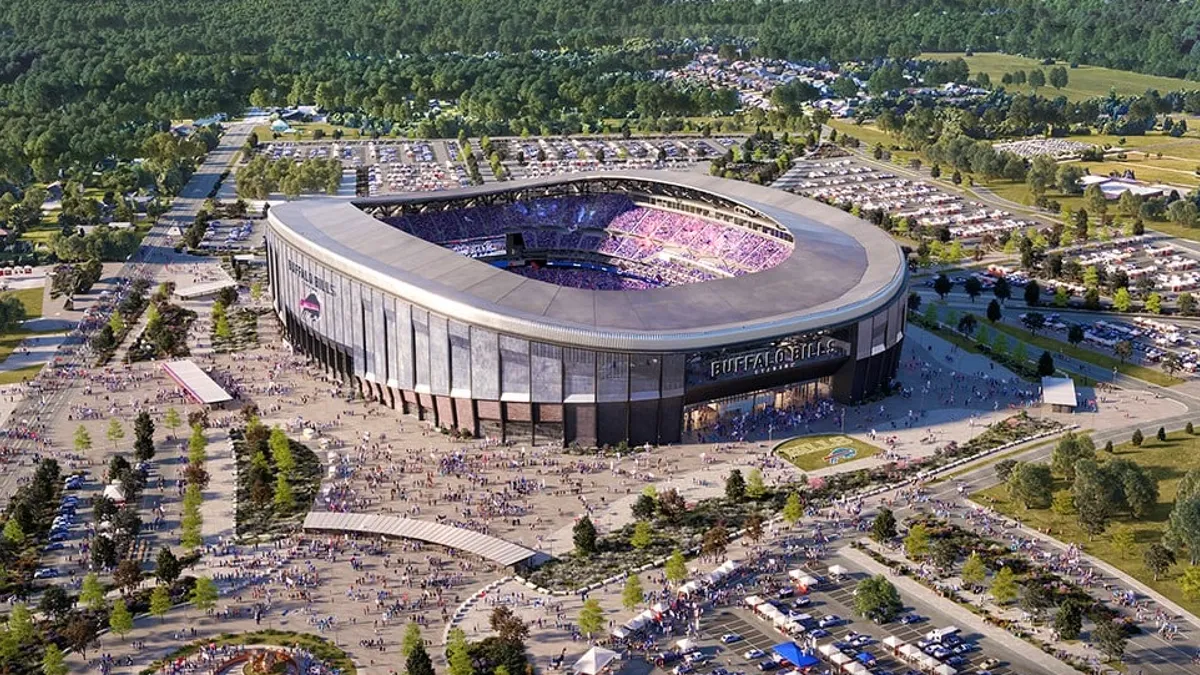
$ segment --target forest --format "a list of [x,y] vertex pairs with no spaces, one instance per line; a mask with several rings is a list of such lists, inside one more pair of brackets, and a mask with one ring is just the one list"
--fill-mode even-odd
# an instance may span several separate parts
[[567,117],[714,113],[728,110],[729,92],[680,91],[650,79],[648,72],[684,61],[699,44],[736,44],[764,56],[837,61],[881,57],[906,58],[925,50],[998,50],[1174,76],[1200,78],[1200,5],[1140,0],[845,0],[833,3],[726,1],[551,0],[429,1],[308,0],[283,7],[253,0],[109,0],[85,3],[56,0],[7,0],[0,4],[0,176],[17,185],[57,177],[61,169],[82,176],[102,163],[135,156],[141,145],[169,121],[257,104],[310,102],[390,120],[413,120],[429,98],[462,99],[462,112],[480,120],[533,131],[554,130]]

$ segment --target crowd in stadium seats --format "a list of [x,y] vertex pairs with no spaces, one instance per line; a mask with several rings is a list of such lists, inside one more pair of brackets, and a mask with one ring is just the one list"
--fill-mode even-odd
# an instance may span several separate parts
[[[384,219],[392,226],[470,257],[486,257],[504,253],[504,234],[522,233],[527,251],[577,251],[602,254],[653,271],[639,276],[662,280],[659,285],[671,285],[745,274],[771,268],[786,259],[792,247],[789,242],[726,223],[715,222],[697,216],[638,206],[626,195],[609,195],[544,198],[501,205],[406,215]],[[563,285],[591,288],[585,278],[582,286],[568,282]]]

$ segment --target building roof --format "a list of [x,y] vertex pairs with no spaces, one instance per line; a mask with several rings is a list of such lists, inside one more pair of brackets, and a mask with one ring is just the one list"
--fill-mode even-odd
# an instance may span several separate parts
[[303,527],[307,530],[349,532],[419,540],[469,552],[504,566],[514,565],[537,555],[535,551],[492,536],[470,530],[428,521],[399,517],[359,513],[311,512],[305,516]]
[[231,396],[199,367],[191,359],[167,362],[162,364],[164,371],[197,402],[208,405],[233,400]]
[[1042,377],[1043,402],[1047,404],[1073,407],[1078,404],[1074,380],[1069,378]]
[[[702,348],[777,336],[851,322],[885,307],[904,287],[907,271],[898,245],[882,230],[841,210],[779,190],[692,173],[633,171],[550,177],[485,185],[434,193],[417,193],[359,200],[312,200],[279,205],[269,212],[271,227],[280,237],[319,262],[429,310],[498,331],[562,343],[606,349],[659,350]],[[476,196],[541,186],[616,178],[681,187],[718,195],[754,211],[788,230],[796,242],[791,256],[773,268],[743,276],[648,290],[604,291],[563,287],[514,274],[406,233],[363,212],[360,207]]]

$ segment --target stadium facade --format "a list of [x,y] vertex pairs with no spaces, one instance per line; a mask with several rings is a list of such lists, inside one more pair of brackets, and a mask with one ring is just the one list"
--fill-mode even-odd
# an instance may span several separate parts
[[[275,309],[293,346],[387,405],[443,426],[516,442],[557,441],[584,445],[674,443],[722,418],[768,406],[800,406],[825,397],[855,403],[876,392],[896,375],[904,335],[907,271],[900,248],[885,232],[840,210],[770,188],[694,174],[634,172],[565,176],[492,184],[453,191],[360,199],[299,201],[272,208],[266,235]],[[619,274],[623,290],[570,287],[542,280],[549,272],[569,278]],[[596,211],[632,209],[606,229]]]

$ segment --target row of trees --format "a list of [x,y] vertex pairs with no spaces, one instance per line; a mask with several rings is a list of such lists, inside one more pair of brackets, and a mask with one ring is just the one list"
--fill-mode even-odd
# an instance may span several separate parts
[[298,162],[289,159],[273,160],[261,154],[255,156],[237,171],[237,193],[239,198],[263,200],[276,193],[281,193],[290,200],[302,194],[322,192],[331,195],[336,194],[340,185],[343,171],[340,158],[309,158]]

